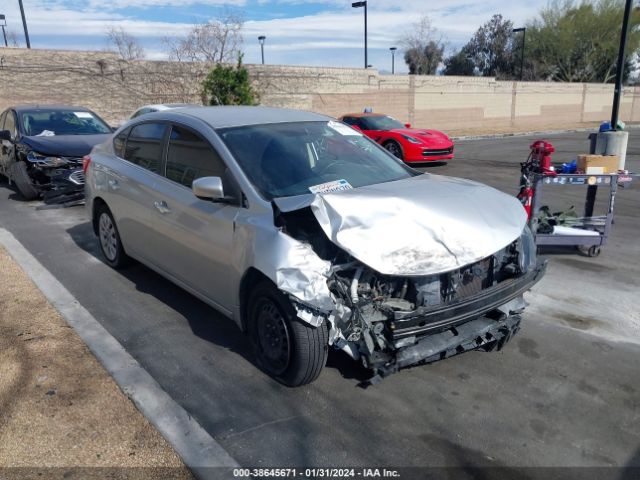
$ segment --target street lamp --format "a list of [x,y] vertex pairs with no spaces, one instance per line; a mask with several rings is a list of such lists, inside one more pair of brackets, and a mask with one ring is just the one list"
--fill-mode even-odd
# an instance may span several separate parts
[[267,36],[262,35],[258,37],[258,38],[261,48],[261,54],[262,62],[263,66],[265,62],[264,59],[264,44],[266,37]]
[[367,44],[367,0],[363,1],[360,1],[352,3],[352,8],[357,8],[364,7],[364,61],[365,69],[368,68]]
[[25,14],[24,12],[23,1],[19,0],[19,6],[20,8],[23,25],[25,35],[26,45],[29,50],[31,48],[30,43]]
[[616,131],[617,129],[619,111],[620,97],[622,90],[622,83],[624,70],[625,50],[628,32],[629,30],[629,22],[633,0],[626,0],[623,18],[618,55],[614,91],[614,96],[612,108],[611,123],[611,128]]
[[525,51],[525,45],[526,27],[523,27],[519,28],[515,28],[511,31],[514,33],[522,32],[523,34],[521,58],[520,80],[521,82],[523,79],[524,55]]
[[4,14],[0,14],[0,25],[2,28],[3,35],[4,39],[5,47],[8,47],[8,45],[6,33],[5,28],[7,24],[6,23],[6,19]]
[[397,47],[390,47],[389,50],[391,51],[392,57],[392,75],[395,74],[395,68],[394,70],[395,60],[395,53],[397,49]]

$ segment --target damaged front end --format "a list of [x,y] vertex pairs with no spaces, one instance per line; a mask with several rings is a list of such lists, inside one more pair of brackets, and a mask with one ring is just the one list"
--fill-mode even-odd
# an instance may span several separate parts
[[80,157],[50,156],[42,155],[32,151],[26,156],[26,160],[29,165],[28,171],[34,186],[42,196],[45,203],[49,205],[58,205],[69,206],[81,203],[84,197],[84,186],[85,180],[82,165],[84,160]]
[[[473,349],[498,350],[519,330],[521,313],[526,305],[523,296],[544,274],[546,264],[536,259],[535,246],[531,232],[521,220],[508,219],[513,225],[502,230],[505,235],[513,235],[507,245],[488,252],[491,243],[486,241],[476,251],[464,245],[466,257],[476,260],[450,269],[451,262],[459,262],[463,255],[455,255],[452,242],[440,241],[452,255],[427,263],[423,260],[429,253],[428,238],[419,238],[427,250],[412,249],[411,256],[423,262],[424,267],[403,267],[406,273],[394,271],[382,273],[370,266],[383,257],[391,269],[406,259],[407,248],[385,251],[384,247],[367,245],[371,261],[356,258],[357,250],[345,240],[340,246],[340,235],[362,235],[365,227],[370,233],[375,222],[360,213],[362,223],[358,224],[345,208],[334,208],[325,223],[317,210],[329,211],[332,206],[326,197],[317,196],[295,205],[290,201],[274,201],[275,223],[280,231],[306,245],[331,266],[323,273],[333,306],[331,310],[314,308],[313,302],[298,300],[294,290],[287,290],[300,318],[316,326],[326,319],[330,328],[329,343],[336,348],[341,349],[373,371],[372,383],[405,367],[432,362]],[[400,227],[395,235],[403,235]],[[471,232],[465,234],[473,241]]]
[[427,276],[407,277],[382,275],[358,262],[333,269],[328,283],[337,303],[341,305],[334,317],[334,345],[361,359],[364,366],[373,370],[378,376],[386,376],[402,368],[421,363],[429,363],[472,349],[498,350],[519,330],[520,316],[525,306],[523,294],[543,276],[545,264],[535,261],[535,255],[526,257],[522,238],[507,247],[480,261],[457,270]]

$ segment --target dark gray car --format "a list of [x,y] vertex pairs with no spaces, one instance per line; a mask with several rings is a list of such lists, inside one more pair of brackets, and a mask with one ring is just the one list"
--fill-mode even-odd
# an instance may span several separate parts
[[104,142],[111,136],[112,130],[102,119],[93,112],[83,107],[53,105],[49,106],[24,105],[9,108],[0,115],[0,172],[15,184],[23,198],[30,200],[43,196],[48,200],[63,201],[82,197],[84,178],[82,167],[82,159],[96,144]]
[[132,256],[230,317],[249,335],[260,368],[291,387],[315,380],[325,364],[329,347],[340,349],[372,370],[372,381],[412,364],[431,362],[471,349],[497,350],[519,330],[524,294],[543,274],[545,265],[537,261],[524,210],[516,199],[472,181],[421,173],[411,169],[356,130],[325,116],[300,111],[253,107],[214,107],[179,109],[149,114],[127,124],[108,142],[93,149],[86,173],[86,203],[107,264],[119,268]]

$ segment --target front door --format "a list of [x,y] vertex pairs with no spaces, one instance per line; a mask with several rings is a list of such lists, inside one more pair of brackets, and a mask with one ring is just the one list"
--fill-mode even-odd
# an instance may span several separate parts
[[185,127],[173,125],[169,137],[164,176],[156,187],[153,202],[156,208],[154,221],[159,235],[157,241],[163,255],[159,260],[161,268],[173,277],[229,312],[233,309],[233,282],[229,281],[232,266],[231,259],[235,220],[239,206],[198,199],[191,191],[192,180],[206,176],[225,177],[225,165],[213,147],[195,131]]

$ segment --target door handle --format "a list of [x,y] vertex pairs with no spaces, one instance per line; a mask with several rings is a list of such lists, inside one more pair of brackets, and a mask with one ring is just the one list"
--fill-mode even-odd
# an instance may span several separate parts
[[117,190],[120,188],[119,183],[117,180],[112,179],[108,181],[108,183],[112,190]]
[[170,209],[165,201],[154,201],[154,206],[159,212],[163,214],[170,213],[172,209]]

